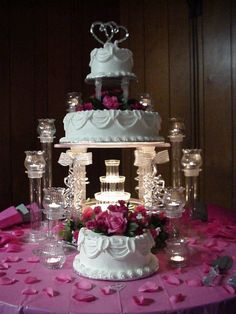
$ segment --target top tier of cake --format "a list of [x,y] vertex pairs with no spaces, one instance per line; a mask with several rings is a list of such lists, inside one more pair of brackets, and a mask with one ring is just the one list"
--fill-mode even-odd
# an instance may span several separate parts
[[115,78],[126,77],[130,79],[136,79],[136,75],[132,72],[133,64],[133,56],[132,52],[128,49],[124,48],[118,48],[117,42],[111,43],[113,42],[108,42],[104,44],[103,48],[96,48],[91,51],[90,58],[90,63],[91,73],[87,75],[86,80],[88,82],[95,79],[100,78]]

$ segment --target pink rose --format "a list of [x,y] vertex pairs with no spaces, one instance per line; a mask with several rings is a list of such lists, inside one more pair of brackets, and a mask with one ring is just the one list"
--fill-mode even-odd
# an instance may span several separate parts
[[101,207],[102,206],[95,206],[94,209],[94,214],[97,215],[102,212]]
[[103,101],[103,105],[108,109],[118,109],[120,107],[120,103],[118,102],[118,98],[115,96],[110,96],[106,95],[105,97],[104,95]]
[[90,101],[89,103],[85,103],[81,105],[80,104],[77,108],[77,111],[82,111],[91,110],[95,109],[93,107],[93,105]]
[[128,207],[126,206],[124,201],[119,201],[119,205],[110,205],[108,206],[108,210],[113,213],[117,213],[115,212],[121,213],[125,215],[128,213]]
[[97,229],[97,222],[94,220],[89,220],[91,221],[87,221],[85,225],[87,229],[94,231]]
[[125,218],[121,215],[119,216],[115,215],[111,215],[109,216],[108,217],[108,234],[119,235],[123,235],[125,231],[127,226],[127,222],[126,218]]
[[82,221],[86,221],[90,219],[92,219],[92,218],[94,214],[94,212],[92,208],[91,207],[88,207],[84,208],[84,209],[82,213],[81,219]]

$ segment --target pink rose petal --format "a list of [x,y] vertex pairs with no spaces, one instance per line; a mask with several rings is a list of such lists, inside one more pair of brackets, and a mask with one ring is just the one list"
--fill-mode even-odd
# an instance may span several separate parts
[[168,299],[173,303],[176,303],[184,301],[185,297],[185,296],[180,293],[179,294],[173,295]]
[[105,286],[101,288],[101,292],[102,291],[104,295],[110,295],[115,293],[116,291],[115,290],[110,287],[112,286]]
[[18,262],[22,259],[18,256],[9,256],[2,261],[4,262],[10,262],[11,263]]
[[160,290],[160,288],[156,283],[149,281],[145,282],[141,287],[139,287],[138,291],[141,292],[156,292]]
[[0,263],[0,270],[6,270],[10,268],[10,264],[9,266],[8,264],[4,262],[5,263]]
[[172,275],[167,275],[169,276],[163,276],[163,279],[168,283],[174,285],[180,285],[181,283],[181,282],[176,276]]
[[38,263],[40,261],[39,257],[35,256],[31,256],[33,257],[29,257],[26,261],[26,262],[33,263]]
[[6,252],[15,252],[13,253],[17,252],[20,252],[22,249],[21,245],[16,244],[12,243],[8,243],[10,244],[7,244],[6,248]]
[[44,287],[43,292],[50,297],[54,297],[59,295],[59,292],[54,290],[53,288],[49,287],[46,288],[45,289]]
[[23,289],[21,293],[24,295],[34,295],[38,293],[39,292],[35,289],[29,288],[25,288],[27,289]]
[[23,268],[21,269],[17,269],[15,273],[18,274],[26,274],[30,272],[28,269]]
[[17,281],[15,279],[11,279],[7,277],[1,277],[0,280],[0,285],[10,285],[15,283]]
[[73,279],[71,276],[63,274],[56,276],[55,279],[60,282],[70,283]]
[[16,237],[20,237],[20,236],[24,235],[24,231],[22,229],[19,229],[12,231],[12,234],[16,236]]
[[208,273],[210,270],[211,266],[209,264],[205,263],[203,263],[203,271],[204,273]]
[[73,295],[73,298],[78,301],[83,302],[91,302],[96,300],[96,297],[95,296],[90,294],[85,294],[77,293]]
[[37,277],[30,276],[26,278],[24,282],[27,284],[31,284],[36,283],[40,281]]
[[192,280],[187,280],[185,281],[188,286],[195,287],[201,287],[202,285],[202,281],[199,279],[190,279]]
[[229,285],[224,285],[223,288],[230,294],[235,294],[235,288]]
[[182,273],[183,273],[183,269],[181,268],[176,268],[176,270],[174,270],[174,274],[178,275]]
[[141,296],[133,296],[133,298],[134,302],[138,305],[146,306],[149,305],[154,302],[154,300],[149,298],[145,298],[142,294]]
[[75,286],[79,289],[83,290],[87,290],[87,291],[92,289],[93,288],[93,284],[90,282],[82,280],[78,281],[80,282],[75,283]]
[[0,271],[0,277],[2,277],[6,275],[6,272],[4,272]]

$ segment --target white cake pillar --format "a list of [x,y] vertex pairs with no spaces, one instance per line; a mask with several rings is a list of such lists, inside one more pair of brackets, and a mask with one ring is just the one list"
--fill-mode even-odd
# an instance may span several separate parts
[[80,210],[83,204],[86,199],[86,184],[89,184],[88,179],[86,176],[86,166],[92,164],[92,152],[87,152],[87,148],[83,148],[75,147],[77,148],[72,148],[65,153],[62,153],[59,160],[59,163],[64,166],[69,165],[69,172],[68,176],[64,180],[64,182],[67,187],[65,194],[66,201],[67,203],[67,207],[71,208],[74,210]]
[[123,92],[123,97],[126,102],[128,100],[129,86],[129,79],[127,77],[123,77],[121,81],[121,88]]
[[95,86],[96,98],[99,100],[101,100],[102,84],[102,79],[100,78],[96,78],[95,81]]
[[140,200],[143,201],[144,199],[144,175],[150,173],[150,175],[153,171],[152,166],[152,162],[156,155],[155,146],[150,146],[148,147],[139,147],[134,151],[135,157],[134,166],[138,167],[137,171],[138,177],[135,179],[138,181],[138,185],[136,188],[138,191],[138,195]]

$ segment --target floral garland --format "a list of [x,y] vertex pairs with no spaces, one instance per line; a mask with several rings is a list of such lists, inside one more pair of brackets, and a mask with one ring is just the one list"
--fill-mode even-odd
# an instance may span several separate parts
[[146,106],[143,106],[140,102],[135,99],[130,99],[126,100],[123,98],[123,94],[121,90],[120,89],[116,89],[114,90],[110,90],[102,91],[101,96],[101,100],[97,99],[94,95],[89,97],[88,101],[83,102],[78,104],[76,107],[76,111],[97,110],[105,110],[103,109],[111,110],[109,109],[118,110],[116,109],[123,110],[146,110]]
[[79,231],[83,226],[95,232],[108,236],[119,235],[130,237],[134,237],[142,234],[149,230],[155,241],[155,249],[163,248],[168,237],[168,234],[166,228],[167,219],[163,213],[148,212],[146,208],[142,205],[139,205],[130,210],[130,206],[123,201],[119,201],[117,205],[109,205],[105,211],[100,206],[90,207],[85,207],[79,217],[75,218],[71,218],[67,220],[64,226],[60,231],[60,236],[65,240],[73,243],[77,242]]

